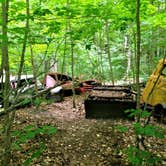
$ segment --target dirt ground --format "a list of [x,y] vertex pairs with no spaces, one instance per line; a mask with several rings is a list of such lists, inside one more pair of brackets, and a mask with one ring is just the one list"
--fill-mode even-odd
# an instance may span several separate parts
[[[18,151],[13,151],[12,166],[22,166],[23,161],[25,161],[29,154],[29,149],[34,149],[39,147],[41,140],[45,143],[47,148],[42,155],[34,159],[31,164],[33,166],[122,166],[129,165],[126,156],[122,153],[122,149],[123,149],[134,143],[133,134],[133,130],[131,129],[126,133],[122,133],[116,129],[116,125],[121,125],[131,127],[133,122],[128,120],[116,119],[117,120],[111,119],[85,119],[84,100],[84,96],[76,96],[76,103],[77,107],[75,108],[72,107],[72,97],[66,97],[63,102],[48,104],[43,103],[37,112],[34,107],[19,110],[17,112],[14,124],[14,129],[21,130],[28,125],[35,125],[39,127],[46,124],[57,127],[57,131],[54,135],[50,136],[37,137],[34,141],[29,141],[27,145],[23,146],[22,145],[23,149]],[[147,142],[148,148],[154,153],[161,157],[162,157],[162,163],[159,165],[166,165],[166,139],[161,140],[153,138],[149,138]],[[159,127],[166,128],[165,124],[156,123]],[[156,124],[155,120],[151,122]]]

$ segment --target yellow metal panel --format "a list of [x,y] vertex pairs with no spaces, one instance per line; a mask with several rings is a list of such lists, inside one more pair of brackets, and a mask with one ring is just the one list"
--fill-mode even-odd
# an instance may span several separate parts
[[162,72],[166,66],[166,58],[165,60],[161,59],[158,64],[156,68],[153,72],[148,81],[145,87],[143,92],[142,97],[143,102],[149,104],[153,106],[160,104],[162,105],[166,105],[166,75],[162,74]]

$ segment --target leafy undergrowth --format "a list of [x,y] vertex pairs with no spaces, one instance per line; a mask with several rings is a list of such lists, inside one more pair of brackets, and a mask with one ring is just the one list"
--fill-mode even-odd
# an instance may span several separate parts
[[[35,126],[40,128],[41,126],[48,125],[56,127],[58,129],[56,133],[52,135],[48,135],[42,134],[36,136],[32,139],[25,143],[21,143],[21,149],[16,149],[12,151],[12,157],[11,161],[13,166],[22,166],[25,161],[32,155],[35,150],[40,148],[44,143],[46,147],[42,153],[32,160],[30,165],[35,166],[80,166],[121,166],[129,165],[125,155],[122,152],[122,148],[123,149],[134,143],[133,130],[131,129],[126,133],[119,132],[116,128],[117,125],[123,125],[128,127],[132,126],[132,121],[125,120],[119,119],[112,119],[106,120],[102,119],[98,120],[92,119],[85,119],[85,113],[84,106],[83,102],[84,96],[77,96],[76,102],[77,104],[77,108],[72,108],[72,97],[67,97],[63,102],[57,103],[53,103],[49,105],[43,103],[37,112],[34,107],[23,109],[17,111],[16,118],[14,123],[13,130],[17,130],[22,131],[26,126],[31,125]],[[162,158],[162,162],[161,165],[166,164],[165,159],[166,161],[166,139],[159,140],[154,138],[149,138],[146,145],[151,152]],[[156,125],[165,128],[165,124],[161,124],[151,121]]]

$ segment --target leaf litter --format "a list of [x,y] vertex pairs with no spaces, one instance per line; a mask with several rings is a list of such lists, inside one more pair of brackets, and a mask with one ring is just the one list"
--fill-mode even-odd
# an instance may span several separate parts
[[[33,140],[29,141],[27,145],[22,145],[22,150],[14,150],[12,153],[12,157],[11,161],[13,166],[23,165],[21,164],[25,161],[28,155],[27,152],[30,148],[34,149],[40,147],[40,142],[44,142],[46,145],[46,149],[42,155],[32,161],[31,165],[36,166],[44,165],[45,166],[113,166],[125,166],[130,165],[127,160],[125,155],[123,154],[122,150],[130,145],[134,144],[134,133],[132,129],[132,121],[119,119],[86,119],[85,117],[84,100],[85,96],[80,95],[76,97],[76,103],[77,107],[75,108],[72,107],[72,97],[66,97],[63,102],[49,104],[43,103],[39,108],[37,112],[34,107],[25,108],[17,111],[16,116],[13,127],[13,130],[21,130],[28,125],[34,125],[38,127],[42,126],[47,124],[58,128],[57,132],[51,136],[45,136],[35,137]],[[166,139],[162,139],[148,138],[146,144],[148,148],[152,152],[158,156],[162,157],[162,165],[166,163]],[[126,132],[122,133],[115,128],[119,125],[124,126],[130,129]],[[165,129],[165,124],[159,123],[153,121],[151,122]]]

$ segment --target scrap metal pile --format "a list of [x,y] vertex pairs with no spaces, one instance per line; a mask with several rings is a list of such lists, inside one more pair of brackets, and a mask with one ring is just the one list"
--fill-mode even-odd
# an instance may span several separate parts
[[125,112],[124,111],[128,109],[136,108],[135,95],[129,86],[100,86],[98,87],[94,87],[94,88],[91,93],[85,101],[85,104],[86,118],[115,118],[122,117],[126,118],[127,116]]
[[[123,112],[128,109],[136,109],[136,94],[132,90],[130,86],[107,86],[101,85],[101,83],[95,80],[85,80],[73,79],[69,76],[61,73],[51,72],[53,73],[46,73],[44,79],[41,84],[39,80],[33,79],[33,75],[22,75],[19,81],[17,77],[11,77],[10,80],[11,87],[10,88],[9,102],[14,104],[18,101],[25,104],[30,103],[34,98],[34,95],[37,89],[39,95],[36,95],[35,97],[41,96],[43,93],[47,100],[50,98],[57,102],[62,101],[64,96],[73,95],[73,91],[76,94],[80,94],[89,91],[90,93],[84,103],[85,105],[86,118],[108,118],[127,117],[127,115]],[[141,106],[143,107],[146,105],[152,113],[160,117],[166,117],[166,59],[161,59],[158,64],[156,68],[151,75],[140,97]],[[4,107],[3,106],[3,97],[2,88],[5,82],[4,79],[0,78],[0,108]],[[24,101],[28,99],[29,103]],[[18,100],[16,100],[16,95],[17,97]]]
[[[10,76],[10,86],[9,103],[15,107],[21,106],[22,107],[31,104],[33,100],[39,97],[39,96],[44,98],[53,100],[54,102],[58,102],[62,101],[65,96],[69,96],[73,95],[73,90],[76,94],[80,94],[90,90],[94,87],[101,84],[96,81],[97,80],[87,80],[81,81],[78,79],[73,80],[70,76],[63,74],[55,72],[50,72],[52,73],[46,73],[44,79],[40,82],[36,77],[35,79],[33,75],[21,75],[20,80],[18,80],[18,76]],[[5,83],[5,79],[0,78],[0,108],[2,108],[0,112],[3,112],[4,99],[3,98],[3,88]]]

